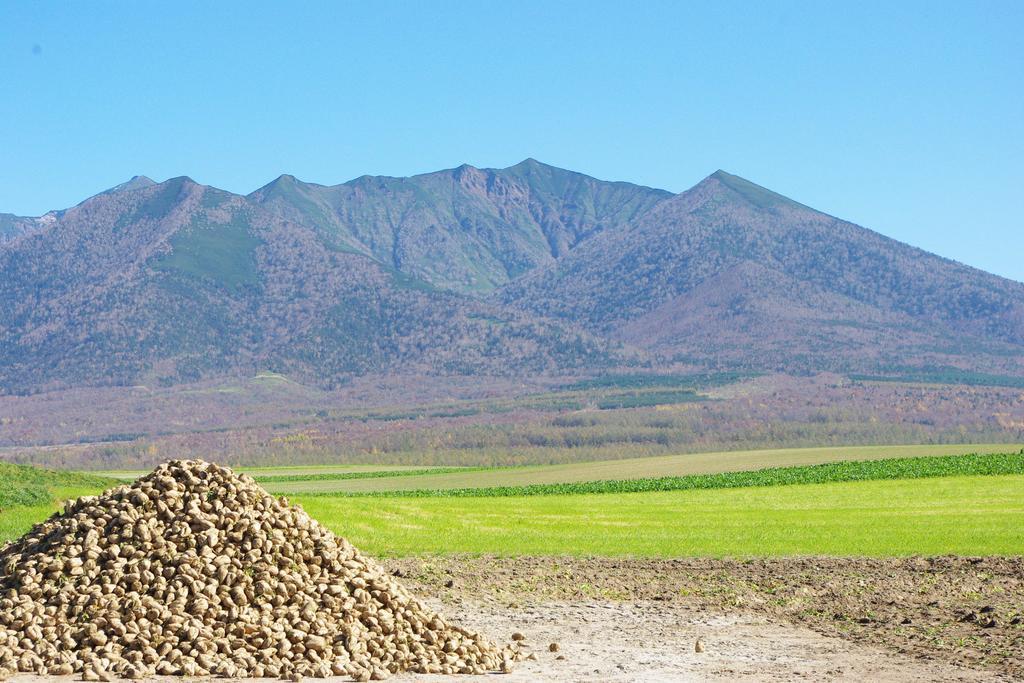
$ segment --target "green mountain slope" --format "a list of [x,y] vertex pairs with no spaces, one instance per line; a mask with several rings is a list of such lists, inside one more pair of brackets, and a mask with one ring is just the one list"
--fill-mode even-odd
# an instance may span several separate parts
[[369,256],[378,262],[436,287],[466,293],[486,293],[541,265],[551,263],[593,234],[622,227],[671,195],[663,191],[629,184],[605,182],[529,160],[506,169],[479,169],[469,166],[406,178],[365,176],[333,187],[303,183],[291,176],[283,176],[248,197],[255,203],[285,220],[315,228],[337,248]]

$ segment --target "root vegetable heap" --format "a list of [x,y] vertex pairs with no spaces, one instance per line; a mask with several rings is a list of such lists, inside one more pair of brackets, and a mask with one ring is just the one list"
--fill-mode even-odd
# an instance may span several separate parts
[[140,678],[155,674],[298,678],[304,676],[350,675],[358,680],[381,679],[394,672],[476,673],[509,668],[514,655],[430,612],[378,566],[295,507],[270,496],[250,478],[202,461],[171,461],[133,484],[116,488],[100,496],[79,499],[17,541],[0,548],[0,675],[21,671],[51,675],[81,673],[84,680],[108,680],[113,676]]

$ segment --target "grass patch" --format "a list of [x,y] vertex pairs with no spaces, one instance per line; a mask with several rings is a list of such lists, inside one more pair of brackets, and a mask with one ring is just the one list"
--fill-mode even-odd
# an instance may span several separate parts
[[246,223],[236,218],[234,222],[222,225],[194,226],[175,234],[171,239],[172,252],[154,264],[157,269],[178,273],[216,283],[230,291],[236,291],[245,286],[256,286],[259,281],[254,252],[261,242],[250,233]]
[[602,410],[608,410],[657,406],[707,400],[692,389],[676,389],[674,390],[664,390],[619,394],[615,394],[597,401],[597,407]]
[[0,462],[0,512],[16,506],[37,506],[46,505],[58,499],[60,495],[69,490],[84,490],[89,491],[108,487],[116,483],[108,479],[85,473],[49,470],[33,466]]
[[953,368],[938,370],[901,373],[897,375],[876,375],[856,374],[850,375],[850,379],[856,381],[905,383],[942,384],[1020,388],[1024,388],[1024,377],[986,374]]
[[839,482],[820,484],[614,494],[445,498],[295,497],[310,514],[369,553],[394,556],[430,553],[491,553],[499,555],[698,556],[763,556],[828,555],[903,556],[916,554],[1017,555],[1024,553],[1024,475],[1006,475]]
[[111,483],[101,486],[67,487],[55,489],[50,497],[49,502],[43,502],[30,505],[18,505],[0,510],[0,544],[18,538],[26,533],[35,525],[43,521],[62,509],[65,501],[88,495],[95,495],[110,487]]

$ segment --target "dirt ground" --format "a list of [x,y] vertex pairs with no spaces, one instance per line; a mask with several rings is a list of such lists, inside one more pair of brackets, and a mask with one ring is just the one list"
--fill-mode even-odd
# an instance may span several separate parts
[[[493,602],[465,601],[458,609],[446,611],[462,623],[506,641],[514,631],[525,635],[521,651],[534,653],[537,659],[520,662],[512,673],[496,680],[512,683],[539,681],[716,681],[882,681],[904,683],[923,681],[986,681],[999,679],[995,674],[964,669],[945,662],[920,660],[875,647],[819,634],[809,629],[749,613],[700,610],[689,606],[649,601],[641,602],[585,601],[577,602],[544,602],[511,610]],[[395,681],[466,681],[466,677],[398,676]],[[694,651],[698,637],[705,644],[703,653]],[[550,643],[557,643],[559,651],[551,653]]]
[[[1024,558],[919,558],[900,560],[813,558],[770,560],[620,560],[612,559],[449,557],[392,560],[385,563],[404,583],[447,616],[502,643],[517,642],[525,658],[513,673],[493,679],[504,681],[723,681],[1011,681],[1024,679]],[[474,678],[401,675],[394,681],[466,681]],[[41,683],[41,678],[23,675],[9,679],[21,683]]]
[[[908,680],[1024,680],[1024,558],[912,558],[908,559],[808,558],[745,561],[696,559],[679,560],[457,557],[392,560],[388,563],[393,572],[421,594],[437,596],[443,610],[502,642],[519,630],[538,659],[520,668],[521,680]],[[696,638],[704,638],[705,652],[694,652]],[[547,652],[550,641],[559,643],[559,653]]]

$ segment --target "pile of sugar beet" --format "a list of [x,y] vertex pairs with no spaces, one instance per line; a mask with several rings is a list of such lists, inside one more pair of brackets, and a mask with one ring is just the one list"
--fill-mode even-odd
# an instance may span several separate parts
[[508,647],[501,650],[481,636],[449,623],[422,605],[382,568],[295,507],[268,494],[249,477],[203,461],[171,461],[132,484],[110,490],[101,496],[81,498],[0,551],[0,677],[18,672],[52,675],[81,674],[83,681],[165,675],[286,678],[348,676],[361,681],[382,679],[393,673],[482,673],[508,670],[519,656]]

